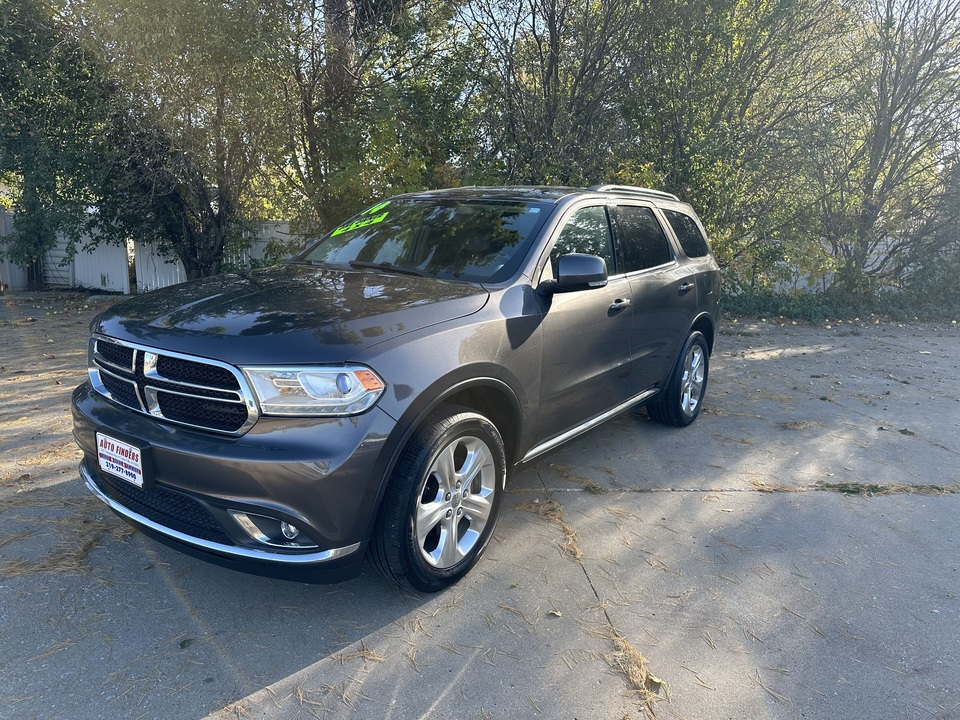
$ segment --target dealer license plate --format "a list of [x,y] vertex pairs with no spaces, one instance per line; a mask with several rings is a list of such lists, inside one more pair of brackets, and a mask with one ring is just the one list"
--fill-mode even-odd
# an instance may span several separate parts
[[144,483],[143,461],[141,450],[135,446],[99,432],[96,434],[98,463],[100,468],[106,472],[121,478],[137,486],[142,488]]

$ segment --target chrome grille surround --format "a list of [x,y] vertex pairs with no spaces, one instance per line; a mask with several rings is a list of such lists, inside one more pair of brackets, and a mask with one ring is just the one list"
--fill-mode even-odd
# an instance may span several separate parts
[[[95,334],[90,339],[88,355],[88,372],[92,387],[99,393],[119,404],[144,414],[177,424],[227,435],[242,435],[250,429],[259,417],[255,396],[246,379],[239,369],[224,362],[145,346]],[[165,363],[194,376],[191,380],[163,375],[160,368]],[[175,407],[182,413],[177,417]]]

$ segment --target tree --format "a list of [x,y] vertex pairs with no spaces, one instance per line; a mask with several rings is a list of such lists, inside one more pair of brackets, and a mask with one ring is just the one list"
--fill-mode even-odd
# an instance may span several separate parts
[[565,0],[526,0],[517,4],[491,0],[476,0],[465,10],[480,58],[478,71],[482,80],[478,121],[484,135],[481,159],[490,174],[512,183],[590,184],[603,178],[622,137],[623,125],[616,110],[625,88],[622,69],[629,40],[630,4],[622,0],[602,0],[593,4]]
[[275,89],[285,28],[273,0],[227,3],[204,0],[117,2],[113,0],[89,0],[68,5],[75,29],[83,34],[86,47],[105,58],[120,80],[109,137],[112,152],[94,224],[104,238],[124,232],[141,239],[151,239],[181,260],[189,278],[218,274],[228,248],[241,244],[247,219],[257,216],[257,199],[253,193],[259,173],[279,147],[280,110]]
[[5,254],[27,270],[30,287],[38,290],[42,284],[42,265],[45,254],[56,244],[57,233],[67,233],[75,242],[88,217],[88,210],[94,197],[91,193],[105,154],[103,135],[107,121],[107,100],[111,91],[99,63],[85,52],[64,24],[55,6],[43,0],[18,0],[14,2],[0,1],[0,16],[5,17],[0,29],[0,172],[8,173],[14,196],[12,207],[17,216],[13,235],[7,239]]
[[415,3],[398,0],[325,0],[296,0],[290,4],[290,43],[286,60],[289,71],[282,86],[289,125],[282,169],[291,188],[301,200],[301,227],[308,232],[330,227],[363,207],[373,198],[432,185],[441,177],[446,185],[459,183],[459,175],[451,171],[450,158],[466,152],[463,115],[463,50],[457,47],[461,32],[452,24],[452,7],[447,3]]
[[672,0],[659,4],[641,4],[630,27],[633,40],[626,70],[629,83],[620,106],[634,138],[633,147],[623,155],[620,178],[625,181],[651,181],[692,202],[698,208],[712,236],[714,247],[731,280],[754,285],[770,278],[785,259],[806,255],[817,249],[804,220],[812,201],[807,174],[806,120],[824,103],[824,90],[839,70],[834,55],[835,40],[846,28],[847,14],[835,0]]
[[850,36],[853,71],[836,86],[834,110],[822,128],[818,169],[822,195],[823,234],[842,263],[836,284],[841,292],[869,297],[878,282],[896,280],[919,249],[933,239],[934,218],[942,209],[941,199],[948,188],[949,153],[960,135],[960,5],[956,0],[876,0],[867,4],[862,31]]

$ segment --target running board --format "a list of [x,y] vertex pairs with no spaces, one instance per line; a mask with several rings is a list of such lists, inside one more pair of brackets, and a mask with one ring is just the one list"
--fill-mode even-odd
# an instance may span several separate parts
[[649,389],[576,427],[532,448],[521,460],[519,464],[523,464],[555,448],[573,438],[590,430],[611,418],[640,403],[658,393],[660,389]]

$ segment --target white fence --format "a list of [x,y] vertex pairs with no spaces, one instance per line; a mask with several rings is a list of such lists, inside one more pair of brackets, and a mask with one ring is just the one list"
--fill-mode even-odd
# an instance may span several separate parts
[[[179,283],[187,279],[182,263],[178,260],[174,261],[158,254],[153,246],[147,243],[135,242],[133,252],[138,291],[144,292]],[[250,269],[252,262],[264,261],[268,246],[274,242],[286,244],[293,239],[289,231],[289,224],[284,222],[268,222],[262,224],[259,232],[250,242],[249,246],[242,252],[229,253],[225,259],[226,264],[237,269]]]
[[[4,257],[0,262],[0,292],[5,288],[15,290],[26,289],[28,280],[26,270],[16,265]],[[12,233],[13,225],[13,214],[6,211],[0,211],[0,238],[4,238],[8,236]]]
[[[182,282],[187,279],[181,262],[159,255],[152,244],[129,240],[127,247],[107,244],[89,248],[81,244],[71,261],[67,259],[67,239],[61,236],[56,246],[48,252],[43,263],[44,287],[50,289],[80,288],[128,294],[133,290],[143,292]],[[231,253],[225,261],[236,269],[250,269],[252,262],[264,260],[266,251],[271,242],[288,243],[292,238],[288,223],[270,222],[263,224],[246,251]],[[28,287],[27,271],[4,258],[0,263],[0,289],[23,290]],[[10,235],[13,227],[13,214],[4,211],[0,220],[0,238]]]

